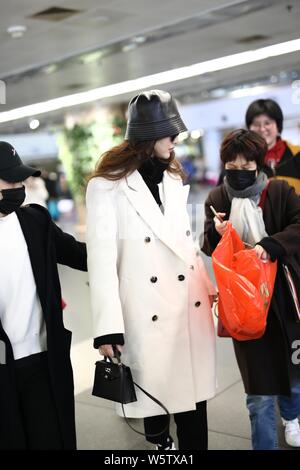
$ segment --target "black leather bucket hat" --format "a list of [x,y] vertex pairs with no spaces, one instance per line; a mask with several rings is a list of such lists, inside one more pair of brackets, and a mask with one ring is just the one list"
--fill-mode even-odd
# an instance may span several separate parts
[[181,132],[188,131],[179,114],[176,104],[170,93],[160,90],[151,90],[140,93],[131,100],[128,107],[128,119],[125,137],[126,140],[144,141],[161,139],[165,137],[177,135]]

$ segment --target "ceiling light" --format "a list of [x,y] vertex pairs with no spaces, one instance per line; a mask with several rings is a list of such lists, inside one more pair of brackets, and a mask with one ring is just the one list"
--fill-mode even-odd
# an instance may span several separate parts
[[103,52],[101,51],[96,51],[94,52],[82,55],[80,61],[81,59],[81,63],[86,64],[87,64],[99,61],[102,57],[103,56]]
[[226,90],[222,88],[217,88],[219,89],[215,89],[211,92],[211,96],[213,96],[215,98],[220,98],[226,96]]
[[229,96],[232,98],[241,98],[243,97],[255,95],[263,93],[269,90],[270,89],[266,86],[257,86],[253,87],[249,87],[245,88],[237,89],[229,93]]
[[58,65],[56,64],[51,64],[47,66],[42,69],[43,72],[48,75],[53,73],[57,71],[58,69]]
[[257,49],[234,54],[171,70],[142,77],[135,79],[109,85],[83,92],[65,96],[34,104],[14,109],[0,113],[0,123],[12,121],[14,120],[49,112],[106,98],[116,96],[154,87],[205,74],[235,67],[298,51],[300,50],[300,39],[293,40]]
[[34,119],[30,121],[29,125],[30,129],[34,130],[38,128],[40,125],[40,123],[38,119]]
[[146,37],[144,36],[137,36],[133,38],[132,37],[132,41],[138,44],[141,44],[145,42],[146,41]]
[[137,46],[137,44],[135,43],[131,43],[127,44],[122,47],[122,51],[124,52],[128,52],[135,49]]
[[199,129],[191,131],[191,138],[194,140],[198,140],[202,135],[203,137],[203,129]]
[[178,137],[178,141],[179,143],[182,142],[188,138],[189,134],[188,132],[183,132],[179,134]]
[[14,25],[7,28],[7,32],[10,34],[13,39],[21,38],[23,36],[27,29],[26,26],[20,25]]

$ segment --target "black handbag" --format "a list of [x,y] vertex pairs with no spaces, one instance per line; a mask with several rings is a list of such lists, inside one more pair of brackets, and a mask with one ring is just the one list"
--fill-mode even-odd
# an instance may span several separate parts
[[[147,437],[155,437],[159,436],[169,429],[170,421],[170,414],[166,407],[157,399],[133,381],[133,380],[130,368],[121,362],[120,354],[116,348],[114,348],[114,353],[118,363],[113,362],[112,358],[106,357],[101,361],[97,361],[96,364],[92,395],[116,402],[121,403],[123,415],[127,424],[134,432]],[[155,434],[146,434],[137,430],[131,425],[126,416],[124,408],[124,404],[132,403],[137,401],[135,390],[135,386],[139,388],[142,392],[161,407],[165,411],[168,418],[168,422],[164,429],[160,432]]]
[[[96,362],[95,376],[92,395],[96,396],[116,402],[126,404],[137,401],[135,390],[130,368],[118,361],[118,363],[114,363],[112,359],[105,356],[104,360]],[[123,380],[123,388],[121,385],[121,380]]]

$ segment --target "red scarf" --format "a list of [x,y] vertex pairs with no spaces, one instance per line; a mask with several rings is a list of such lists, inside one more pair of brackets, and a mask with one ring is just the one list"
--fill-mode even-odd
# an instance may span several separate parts
[[275,168],[279,163],[286,149],[286,142],[282,140],[279,138],[276,143],[272,148],[267,151],[265,158],[265,164],[271,167],[271,168]]

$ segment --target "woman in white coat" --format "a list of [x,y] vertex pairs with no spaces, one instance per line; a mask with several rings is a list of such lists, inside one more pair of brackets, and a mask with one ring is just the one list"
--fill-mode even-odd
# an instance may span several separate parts
[[[122,359],[131,369],[134,381],[162,402],[174,416],[177,426],[179,449],[207,449],[207,428],[206,401],[215,395],[215,339],[211,308],[211,298],[215,292],[206,272],[201,258],[194,247],[186,204],[189,187],[182,184],[184,175],[174,153],[177,135],[186,129],[170,94],[159,89],[141,93],[132,99],[129,105],[129,118],[124,142],[105,153],[99,161],[87,188],[87,208],[88,262],[95,338],[94,345],[102,355],[113,357],[113,344],[122,352]],[[166,427],[167,419],[159,406],[137,390],[137,402],[125,405],[126,416],[133,418],[144,418],[145,434],[157,434]],[[164,449],[176,448],[167,431],[155,438],[148,437],[149,441]],[[118,404],[118,413],[122,414]]]

